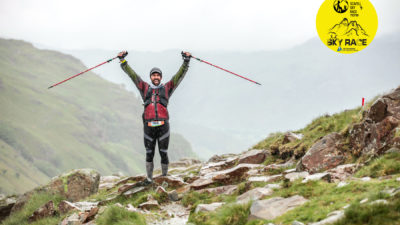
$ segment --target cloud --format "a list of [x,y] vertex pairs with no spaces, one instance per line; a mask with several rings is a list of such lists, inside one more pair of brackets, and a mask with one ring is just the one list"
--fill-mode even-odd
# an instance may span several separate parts
[[[0,35],[13,38],[18,38],[59,48],[73,49],[86,48],[121,49],[132,49],[156,51],[175,48],[181,49],[204,50],[242,50],[249,51],[288,48],[301,43],[317,35],[315,27],[315,17],[323,0],[313,1],[301,1],[231,0],[174,0],[164,1],[160,0],[140,1],[118,0],[114,1],[98,0],[83,1],[79,0],[58,1],[44,0],[31,1],[25,0],[18,1],[8,0],[2,0],[0,4]],[[395,0],[377,1],[372,1],[376,6],[380,21],[380,31],[387,32],[396,29],[399,17],[396,11],[400,3]]]

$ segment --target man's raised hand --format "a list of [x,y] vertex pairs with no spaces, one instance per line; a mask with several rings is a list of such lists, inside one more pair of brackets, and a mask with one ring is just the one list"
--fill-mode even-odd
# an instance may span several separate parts
[[123,51],[119,53],[118,53],[117,57],[121,60],[119,61],[123,61],[124,59],[128,54],[128,52],[127,51]]

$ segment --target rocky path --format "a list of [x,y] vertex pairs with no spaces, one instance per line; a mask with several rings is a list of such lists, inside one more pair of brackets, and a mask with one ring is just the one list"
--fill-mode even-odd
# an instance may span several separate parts
[[151,219],[146,222],[151,225],[185,225],[187,222],[189,217],[190,211],[186,208],[180,204],[175,202],[171,203],[160,207],[160,211],[161,213],[166,215],[166,218],[156,218],[152,221]]

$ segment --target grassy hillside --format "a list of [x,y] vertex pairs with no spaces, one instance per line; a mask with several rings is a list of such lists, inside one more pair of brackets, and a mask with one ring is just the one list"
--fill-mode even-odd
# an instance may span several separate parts
[[[304,135],[301,139],[286,143],[284,140],[285,133],[280,132],[272,133],[266,138],[251,148],[256,149],[269,149],[272,154],[276,156],[275,160],[281,161],[293,156],[293,154],[297,160],[306,153],[316,141],[332,132],[338,132],[347,138],[349,134],[349,129],[352,124],[359,122],[362,118],[363,109],[361,107],[336,113],[332,115],[326,114],[315,119],[304,128],[292,132],[294,133]],[[376,97],[364,105],[368,109],[378,97]],[[342,147],[345,148],[349,146],[345,145]]]
[[[97,169],[103,174],[109,174],[120,171],[129,174],[134,174],[144,171],[144,153],[141,115],[143,108],[139,99],[119,86],[108,82],[90,72],[52,89],[46,89],[50,85],[86,69],[81,62],[71,56],[52,51],[38,50],[28,43],[20,41],[0,39],[0,172],[0,192],[7,193],[20,193],[46,182],[50,177],[74,168],[90,167]],[[173,134],[171,140],[171,152],[170,156],[171,160],[194,155],[189,144],[182,136]],[[115,61],[105,66],[119,66]]]

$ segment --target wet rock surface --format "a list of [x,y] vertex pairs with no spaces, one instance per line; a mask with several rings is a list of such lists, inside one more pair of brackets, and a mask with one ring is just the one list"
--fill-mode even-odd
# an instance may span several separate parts
[[42,206],[40,208],[33,212],[33,213],[28,219],[28,220],[30,223],[46,217],[50,217],[54,215],[55,215],[56,211],[55,210],[53,201],[49,201],[49,202]]
[[174,162],[169,163],[169,165],[171,168],[176,167],[188,167],[196,164],[200,164],[201,162],[200,160],[192,158],[183,158],[179,160]]
[[285,175],[285,178],[290,180],[292,182],[298,179],[302,179],[310,175],[309,174],[308,172],[291,172],[293,173],[289,173]]
[[342,137],[339,133],[332,133],[327,135],[313,145],[301,159],[296,167],[298,171],[306,171],[312,173],[316,173],[325,170],[333,168],[339,165],[344,162],[344,157],[340,149],[340,144]]
[[251,182],[274,182],[280,180],[283,176],[280,174],[276,174],[278,175],[264,176],[253,176],[248,178],[248,181]]
[[195,213],[202,212],[208,212],[213,211],[225,204],[224,202],[213,202],[215,203],[207,204],[200,204],[196,207],[195,212]]
[[344,211],[334,211],[327,215],[327,218],[324,219],[318,222],[314,223],[310,223],[310,225],[321,225],[332,224],[336,222],[344,217]]
[[259,164],[263,162],[267,156],[267,151],[263,150],[250,150],[241,155],[238,160],[238,164],[244,163],[251,164]]
[[160,208],[160,206],[158,202],[150,195],[148,195],[147,200],[147,202],[141,203],[138,207],[138,208],[147,210],[156,209]]
[[366,113],[366,115],[361,122],[353,125],[350,131],[350,141],[352,148],[352,153],[357,156],[364,155],[378,155],[383,153],[390,148],[394,146],[399,146],[400,142],[400,138],[395,136],[395,128],[398,127],[400,120],[400,87],[388,94],[383,96],[375,101]]
[[217,195],[223,194],[230,195],[234,193],[237,189],[237,185],[227,185],[225,186],[218,187],[212,188],[208,188],[200,190],[199,193],[207,192],[208,193],[213,193]]
[[265,188],[259,187],[260,188],[255,188],[246,192],[241,195],[237,197],[237,203],[242,204],[246,203],[253,200],[258,200],[266,196],[268,196],[272,194],[273,192],[273,190],[269,188]]
[[139,175],[137,176],[133,176],[129,177],[119,180],[116,184],[116,186],[120,186],[121,184],[125,184],[129,182],[140,182],[145,180],[146,178],[146,176],[144,175]]
[[190,185],[191,189],[196,190],[202,189],[207,187],[214,183],[229,184],[242,179],[246,177],[247,176],[246,172],[253,168],[257,167],[259,165],[255,164],[240,164],[230,169],[228,169],[219,171],[211,172],[201,177],[195,181]]
[[158,184],[159,185],[163,185],[163,183],[167,183],[168,185],[168,187],[172,187],[177,188],[187,184],[188,183],[184,182],[182,178],[173,176],[158,176],[153,178],[154,183]]
[[309,181],[326,180],[324,181],[331,182],[331,175],[329,173],[325,172],[321,173],[316,173],[308,176],[304,178],[305,179],[301,182],[303,183],[307,183]]
[[261,219],[270,220],[274,219],[279,216],[282,215],[288,211],[293,209],[309,201],[302,196],[296,195],[288,198],[276,197],[265,200],[259,200],[254,202],[251,207],[250,210],[249,220],[256,219]]
[[344,165],[340,165],[327,171],[330,175],[333,182],[343,181],[347,179],[353,175],[356,172],[357,166],[356,164],[346,164]]
[[80,209],[73,204],[73,203],[66,201],[61,201],[58,206],[58,211],[59,209],[60,214],[65,214],[69,212],[70,211],[74,210],[78,210]]

